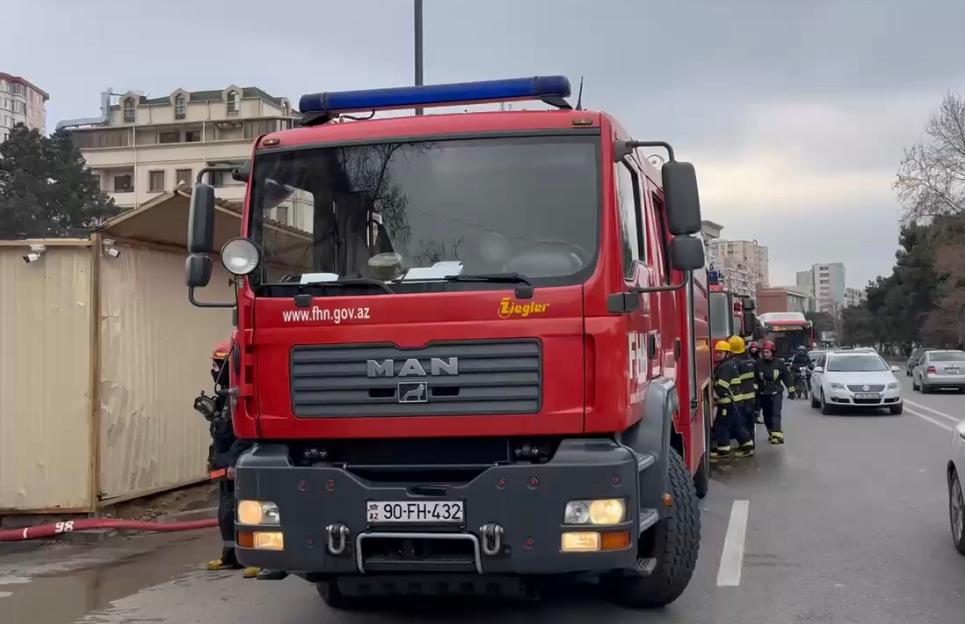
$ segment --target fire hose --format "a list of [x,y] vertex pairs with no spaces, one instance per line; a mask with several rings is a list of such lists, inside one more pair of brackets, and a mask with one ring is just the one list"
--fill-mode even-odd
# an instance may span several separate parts
[[0,530],[0,542],[9,542],[52,537],[64,533],[87,530],[106,529],[159,532],[173,532],[209,528],[217,526],[219,522],[214,518],[182,522],[161,522],[98,518],[61,521],[30,527]]

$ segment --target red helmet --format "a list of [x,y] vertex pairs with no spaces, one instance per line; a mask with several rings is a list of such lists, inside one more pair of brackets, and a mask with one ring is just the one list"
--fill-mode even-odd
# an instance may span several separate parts
[[775,345],[772,341],[766,340],[764,341],[763,341],[761,349],[764,350],[768,350],[773,352],[777,349]]
[[759,351],[761,348],[760,344],[756,341],[752,341],[748,346],[748,350],[755,350]]

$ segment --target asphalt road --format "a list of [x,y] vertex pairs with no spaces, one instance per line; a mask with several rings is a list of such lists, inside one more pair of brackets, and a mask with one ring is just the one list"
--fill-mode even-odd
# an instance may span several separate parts
[[[395,603],[374,599],[361,614],[327,609],[309,585],[296,577],[279,582],[243,580],[237,572],[207,573],[200,562],[218,551],[218,537],[212,532],[108,541],[95,549],[74,545],[25,554],[0,555],[0,620],[48,621],[283,622],[435,621],[536,622],[788,622],[960,622],[965,614],[965,558],[954,550],[949,533],[944,472],[953,422],[965,417],[965,395],[912,393],[909,380],[900,374],[907,400],[905,414],[867,413],[823,416],[804,401],[785,401],[786,446],[762,445],[756,458],[730,461],[715,469],[711,493],[703,503],[703,533],[697,573],[683,596],[662,611],[630,610],[609,604],[592,581],[575,582],[546,593],[539,603],[475,601]],[[743,549],[740,544],[740,512],[747,511]]]

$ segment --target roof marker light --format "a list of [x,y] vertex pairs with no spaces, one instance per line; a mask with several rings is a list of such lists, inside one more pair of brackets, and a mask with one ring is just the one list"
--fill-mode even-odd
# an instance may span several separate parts
[[340,113],[468,104],[475,103],[517,100],[541,100],[562,108],[570,108],[563,98],[570,96],[570,83],[565,76],[536,76],[523,78],[378,89],[308,94],[302,96],[299,103],[299,110],[310,119],[330,118]]

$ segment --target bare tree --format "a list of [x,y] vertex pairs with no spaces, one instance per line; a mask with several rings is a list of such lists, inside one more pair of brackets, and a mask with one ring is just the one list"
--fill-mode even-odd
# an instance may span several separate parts
[[924,140],[905,149],[894,187],[910,221],[942,215],[965,215],[965,100],[957,93],[947,92],[937,112],[932,115],[926,128]]

